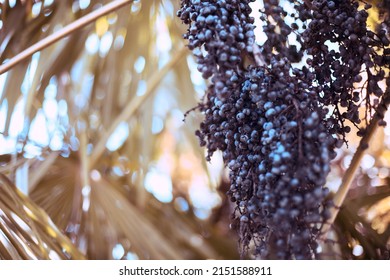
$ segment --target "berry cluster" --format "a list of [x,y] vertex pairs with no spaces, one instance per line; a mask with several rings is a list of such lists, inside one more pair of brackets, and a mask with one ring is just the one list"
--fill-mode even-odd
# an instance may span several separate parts
[[[247,96],[246,104],[252,104],[259,116],[255,122],[246,120],[253,130],[246,135],[248,139],[247,143],[253,146],[246,149],[229,148],[238,150],[239,157],[230,160],[232,186],[230,191],[231,197],[240,202],[238,210],[241,215],[241,233],[243,245],[248,245],[251,238],[257,244],[255,254],[264,257],[307,259],[313,258],[316,254],[316,239],[319,227],[327,219],[328,207],[325,198],[328,191],[322,187],[330,170],[330,161],[335,155],[333,151],[337,141],[328,132],[327,122],[323,121],[326,111],[317,105],[316,88],[311,88],[304,72],[297,70],[291,76],[290,71],[291,67],[287,60],[273,61],[263,76],[252,72],[244,83],[240,93],[241,97]],[[234,170],[234,165],[242,167],[239,171]],[[251,185],[241,183],[251,179]],[[242,178],[246,173],[248,178]]]
[[[262,55],[268,64],[272,58],[281,59],[286,57],[292,63],[301,61],[303,54],[302,44],[300,35],[297,31],[299,28],[298,23],[302,24],[298,13],[288,13],[283,7],[279,6],[279,1],[271,0],[264,0],[264,9],[261,11],[262,15],[260,18],[264,24],[263,31],[267,39],[262,46]],[[289,37],[293,37],[295,42],[293,44],[289,38]],[[286,23],[287,21],[292,23],[291,25]],[[301,15],[303,15],[302,11]]]
[[237,84],[240,73],[242,61],[242,53],[245,51],[252,52],[252,46],[255,42],[254,38],[253,25],[254,19],[249,16],[252,11],[248,4],[255,0],[248,0],[243,1],[235,0],[212,0],[208,1],[192,0],[184,0],[178,14],[182,21],[189,26],[188,33],[183,37],[188,40],[188,48],[195,51],[193,52],[197,59],[198,69],[202,74],[205,79],[212,77],[212,81],[215,85],[214,89],[220,97],[222,99],[229,94],[229,87],[233,86]]
[[[357,126],[361,122],[358,110],[363,99],[369,110],[373,102],[371,96],[376,97],[378,104],[379,98],[383,96],[383,91],[379,84],[385,77],[385,72],[381,67],[385,66],[382,50],[390,44],[384,29],[377,33],[368,29],[367,22],[368,14],[367,10],[372,6],[368,4],[359,10],[359,1],[340,1],[312,0],[311,20],[306,31],[302,35],[304,46],[311,58],[307,59],[307,63],[313,70],[317,83],[322,86],[323,91],[321,101],[324,106],[333,106],[334,128],[331,132],[344,135],[350,131],[350,127],[344,124],[345,120],[349,120],[353,124]],[[356,83],[362,83],[363,76],[367,77],[365,91],[356,89]]]
[[[250,16],[250,1],[224,0],[183,0],[178,14],[189,27],[185,37],[198,60],[199,70],[205,79],[211,77],[204,101],[198,107],[205,117],[197,133],[201,145],[208,148],[207,160],[217,150],[222,151],[224,161],[229,170],[231,185],[228,194],[236,206],[232,225],[239,231],[241,248],[246,252],[251,249],[256,258],[311,259],[317,257],[317,238],[322,225],[327,221],[331,205],[327,198],[326,177],[330,170],[330,162],[335,156],[334,148],[341,146],[350,128],[344,123],[348,120],[357,126],[360,122],[358,107],[364,101],[369,109],[379,110],[378,105],[384,94],[380,86],[380,81],[390,81],[382,68],[389,65],[387,57],[390,53],[386,48],[389,44],[385,31],[373,32],[367,28],[368,4],[361,10],[354,0],[339,1],[311,0],[303,1],[287,0],[296,11],[287,13],[276,0],[265,0],[261,18],[264,23],[263,30],[268,40],[260,46],[254,43],[253,20]],[[366,84],[356,90],[355,85],[363,80],[362,71],[366,76]],[[244,56],[257,63],[247,66],[242,63]],[[296,62],[307,63],[299,68],[291,66]],[[295,35],[295,44],[289,39]],[[372,102],[372,95],[378,100]]]
[[[208,146],[208,159],[216,149],[223,151],[223,158],[230,170],[231,187],[228,193],[232,200],[237,203],[235,217],[240,233],[240,243],[245,252],[251,244],[255,247],[254,256],[264,257],[308,259],[316,256],[316,238],[320,227],[327,218],[328,208],[325,198],[327,191],[323,187],[327,175],[330,169],[330,160],[335,156],[333,151],[336,141],[329,133],[328,123],[323,120],[328,110],[318,107],[318,88],[311,86],[312,74],[306,69],[292,71],[289,59],[269,56],[270,66],[245,66],[228,63],[219,56],[224,45],[218,43],[220,39],[214,25],[205,25],[201,17],[201,24],[197,24],[197,16],[193,25],[203,34],[211,28],[213,36],[205,41],[199,41],[197,32],[191,35],[191,27],[187,36],[190,48],[203,47],[208,51],[206,56],[198,56],[199,70],[208,78],[206,69],[212,69],[213,76],[206,94],[207,98],[206,102],[200,105],[200,110],[204,112],[205,118],[197,132],[202,145]],[[220,1],[212,2],[187,1],[183,1],[179,14],[185,23],[192,24],[188,19],[191,13],[215,5],[221,5]],[[234,54],[241,57],[244,51],[251,51],[252,41],[247,39],[246,45],[239,48],[240,52]],[[244,24],[236,21],[231,21],[223,28],[230,30],[230,25],[236,26]],[[285,42],[284,35],[271,42],[275,47],[278,42]],[[232,11],[244,10],[249,12],[249,7],[243,9],[237,1],[236,6]],[[211,9],[216,15],[223,16],[224,14]],[[252,22],[246,17],[240,17],[245,22]],[[221,94],[220,88],[225,89],[228,94]],[[275,17],[278,10],[272,9]],[[215,18],[215,22],[221,22],[220,18]],[[222,68],[226,73],[221,73]]]

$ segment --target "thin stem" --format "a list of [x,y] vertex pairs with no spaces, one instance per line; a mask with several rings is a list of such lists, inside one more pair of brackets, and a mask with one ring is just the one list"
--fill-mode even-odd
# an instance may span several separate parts
[[166,65],[158,71],[153,74],[147,83],[147,88],[145,94],[141,96],[137,96],[132,99],[126,106],[113,122],[106,132],[105,131],[94,148],[90,160],[90,167],[92,168],[97,162],[104,152],[105,150],[106,144],[109,138],[121,122],[129,120],[130,118],[145,101],[154,91],[158,85],[161,81],[166,75],[178,62],[186,53],[188,51],[184,48],[180,49]]
[[2,65],[0,65],[0,75],[8,71],[13,67],[19,63],[30,57],[35,53],[49,46],[63,38],[69,35],[75,31],[82,28],[91,23],[102,16],[106,15],[132,2],[132,0],[115,0],[96,10],[82,17],[66,26],[60,30],[52,34],[33,45],[15,56]]
[[255,61],[258,67],[259,66],[264,66],[266,64],[264,59],[261,53],[259,46],[258,47],[257,43],[254,43],[252,47],[253,49],[253,54]]
[[371,121],[353,157],[350,165],[342,179],[341,184],[333,199],[334,207],[332,210],[330,218],[324,226],[322,230],[322,235],[325,236],[328,232],[335,220],[341,208],[349,190],[351,186],[353,180],[357,171],[360,166],[360,162],[363,157],[366,150],[378,127],[378,122],[383,119],[384,115],[387,110],[387,107],[390,102],[390,94],[386,91],[381,103],[378,107],[377,111]]
[[360,162],[368,146],[367,146],[375,133],[377,126],[378,120],[374,119],[371,123],[366,133],[362,139],[352,159],[351,163],[342,179],[341,184],[333,199],[334,208],[332,208],[331,217],[324,226],[323,230],[323,234],[326,234],[335,220],[350,188],[353,180],[357,171],[360,166]]

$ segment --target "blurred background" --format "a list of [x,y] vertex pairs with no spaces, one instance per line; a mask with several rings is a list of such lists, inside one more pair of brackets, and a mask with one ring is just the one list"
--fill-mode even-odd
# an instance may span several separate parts
[[[216,153],[210,162],[205,162],[205,151],[200,146],[195,134],[203,115],[196,111],[187,112],[198,105],[207,86],[197,70],[195,60],[186,49],[182,35],[187,29],[175,16],[181,1],[161,0],[138,0],[103,17],[54,44],[47,47],[0,75],[0,259],[239,259],[236,232],[230,229],[230,217],[235,206],[224,196],[230,185],[220,154]],[[379,129],[372,144],[363,159],[359,173],[332,230],[332,236],[319,249],[325,258],[358,259],[389,258],[390,244],[390,128]],[[69,24],[112,1],[88,0],[60,1],[0,0],[0,64],[4,63],[25,49]],[[344,147],[338,151],[327,185],[332,191],[336,191],[359,143],[356,133],[351,133],[348,150]],[[261,5],[258,0],[254,5],[254,16],[258,18],[258,10]],[[258,40],[262,40],[261,31],[257,30]],[[378,16],[374,10],[373,21]]]

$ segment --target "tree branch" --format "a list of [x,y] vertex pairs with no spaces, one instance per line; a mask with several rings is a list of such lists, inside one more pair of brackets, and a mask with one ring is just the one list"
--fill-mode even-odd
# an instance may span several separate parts
[[365,133],[361,140],[359,145],[352,159],[351,163],[342,179],[341,184],[333,199],[334,205],[331,212],[331,217],[323,227],[321,236],[325,237],[335,220],[350,188],[353,180],[357,171],[360,166],[360,162],[364,154],[368,147],[370,142],[374,135],[378,127],[378,122],[382,120],[387,110],[388,105],[390,102],[390,90],[386,90],[380,105],[378,107],[377,111],[369,124]]
[[60,30],[56,32],[41,40],[35,44],[18,54],[0,66],[0,75],[8,71],[13,67],[19,63],[30,57],[35,53],[43,49],[65,37],[69,35],[73,32],[86,26],[102,16],[106,15],[132,2],[132,0],[116,0],[82,17],[66,26]]

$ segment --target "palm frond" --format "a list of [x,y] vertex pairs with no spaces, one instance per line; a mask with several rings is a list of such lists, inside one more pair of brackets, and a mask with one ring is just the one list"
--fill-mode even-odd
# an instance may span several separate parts
[[46,213],[27,197],[23,195],[11,181],[5,176],[0,173],[0,259],[84,259],[84,255],[78,251],[78,250],[67,237],[62,234],[53,223]]

